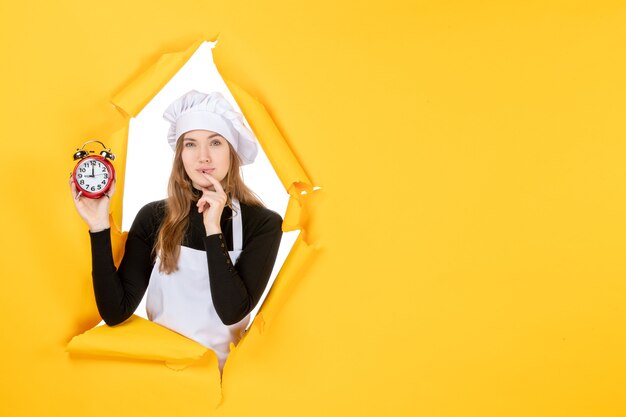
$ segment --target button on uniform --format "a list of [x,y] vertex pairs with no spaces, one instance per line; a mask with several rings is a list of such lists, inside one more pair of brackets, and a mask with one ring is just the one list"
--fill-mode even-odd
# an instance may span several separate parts
[[220,243],[223,253],[226,259],[226,262],[229,268],[228,267],[229,272],[233,272],[234,271],[230,257],[225,245],[223,234],[219,234]]

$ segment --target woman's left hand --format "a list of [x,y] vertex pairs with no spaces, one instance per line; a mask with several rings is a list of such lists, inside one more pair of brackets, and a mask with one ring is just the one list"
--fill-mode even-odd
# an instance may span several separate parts
[[221,229],[220,222],[222,213],[227,200],[227,196],[219,181],[209,174],[204,174],[207,179],[213,184],[214,191],[207,187],[202,188],[203,194],[197,202],[198,212],[203,214],[203,220],[207,235],[221,233]]

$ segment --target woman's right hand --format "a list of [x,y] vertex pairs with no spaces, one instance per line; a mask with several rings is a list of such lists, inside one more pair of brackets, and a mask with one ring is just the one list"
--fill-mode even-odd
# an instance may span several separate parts
[[76,209],[81,217],[87,224],[91,232],[98,232],[110,228],[109,216],[110,200],[115,191],[116,182],[115,179],[107,193],[108,199],[106,195],[98,199],[93,199],[82,196],[83,195],[78,196],[79,192],[73,180],[73,176],[70,176],[70,187]]

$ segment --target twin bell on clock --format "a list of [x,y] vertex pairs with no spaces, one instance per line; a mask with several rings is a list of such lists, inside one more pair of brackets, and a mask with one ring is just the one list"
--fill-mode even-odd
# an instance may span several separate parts
[[[115,160],[115,155],[111,153],[111,149],[106,147],[102,142],[95,140],[91,140],[84,143],[82,147],[77,149],[73,155],[73,159],[78,162],[73,171],[72,176],[74,183],[79,191],[80,195],[93,199],[98,199],[105,195],[115,180],[115,171],[111,161]],[[97,155],[92,155],[94,150],[85,150],[85,146],[91,143],[99,143],[104,149]]]

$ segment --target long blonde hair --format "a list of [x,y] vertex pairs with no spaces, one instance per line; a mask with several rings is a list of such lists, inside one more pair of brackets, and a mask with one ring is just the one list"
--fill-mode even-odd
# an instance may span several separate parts
[[[158,235],[152,252],[159,255],[161,262],[159,270],[168,274],[176,271],[183,237],[189,222],[189,215],[192,203],[197,202],[200,196],[194,193],[195,188],[186,172],[182,160],[183,142],[182,135],[177,140],[174,160],[168,186],[168,197],[166,201],[165,217],[159,229]],[[230,152],[230,167],[226,176],[221,183],[227,195],[227,201],[226,205],[232,208],[232,197],[237,198],[240,202],[248,205],[265,207],[261,201],[245,184],[240,174],[241,160],[230,143],[226,139]]]

